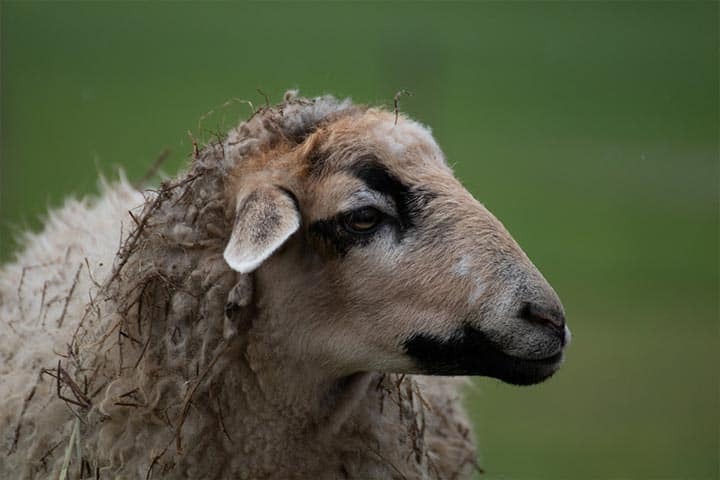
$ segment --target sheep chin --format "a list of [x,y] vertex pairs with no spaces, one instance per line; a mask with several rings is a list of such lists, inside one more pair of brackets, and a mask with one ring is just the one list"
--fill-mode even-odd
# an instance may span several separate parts
[[543,358],[524,358],[508,354],[480,330],[467,326],[450,337],[445,339],[425,334],[416,334],[404,342],[404,350],[415,362],[420,374],[433,375],[463,375],[492,377],[513,385],[531,385],[539,383],[549,378],[559,369],[564,357],[562,350]]

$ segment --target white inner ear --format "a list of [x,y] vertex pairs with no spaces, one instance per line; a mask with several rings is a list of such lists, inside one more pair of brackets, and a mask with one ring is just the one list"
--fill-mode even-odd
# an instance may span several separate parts
[[224,252],[224,258],[228,265],[234,270],[241,273],[248,273],[254,270],[284,243],[299,228],[301,218],[294,202],[287,193],[275,187],[270,187],[254,191],[245,197],[238,196],[238,201],[235,221],[230,239]]

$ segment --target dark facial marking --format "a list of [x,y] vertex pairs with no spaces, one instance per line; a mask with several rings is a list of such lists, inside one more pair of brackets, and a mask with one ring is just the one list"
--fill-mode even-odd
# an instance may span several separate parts
[[425,334],[415,334],[403,343],[404,351],[413,358],[423,374],[440,375],[478,375],[496,378],[512,384],[527,385],[538,383],[550,377],[556,369],[555,367],[562,357],[562,352],[543,360],[528,360],[511,356],[505,353],[481,331],[466,325],[449,338],[445,339]]
[[365,183],[369,188],[392,198],[396,206],[398,219],[402,230],[406,230],[414,226],[421,208],[427,200],[420,192],[414,191],[389,171],[386,166],[373,157],[362,160],[350,168],[350,172]]
[[345,256],[352,247],[367,245],[372,241],[373,236],[358,235],[354,235],[346,230],[342,224],[344,214],[339,214],[334,217],[329,219],[313,222],[310,226],[310,234],[322,240],[331,247],[336,254],[341,257]]
[[[394,226],[397,234],[397,240],[401,241],[405,233],[416,226],[428,202],[435,198],[434,193],[421,189],[412,189],[401,181],[374,157],[368,157],[351,166],[349,171],[365,183],[367,187],[389,197],[394,201],[396,209],[396,217],[386,219],[386,226]],[[349,233],[343,226],[343,219],[347,212],[342,212],[332,218],[314,222],[310,227],[310,232],[332,246],[337,255],[343,257],[352,247],[366,245],[372,241],[372,236],[360,236]]]

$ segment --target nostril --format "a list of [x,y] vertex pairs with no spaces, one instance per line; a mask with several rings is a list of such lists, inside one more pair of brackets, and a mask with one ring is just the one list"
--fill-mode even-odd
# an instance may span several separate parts
[[529,322],[548,326],[554,329],[564,331],[565,323],[565,319],[564,315],[561,311],[544,307],[534,303],[525,303],[521,309],[519,315],[519,317]]

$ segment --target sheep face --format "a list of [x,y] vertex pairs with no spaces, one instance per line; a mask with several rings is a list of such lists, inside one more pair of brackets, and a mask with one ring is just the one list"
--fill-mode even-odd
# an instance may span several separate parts
[[497,219],[457,181],[428,130],[417,123],[381,110],[369,109],[326,122],[299,144],[270,149],[237,167],[237,179],[230,188],[230,204],[235,207],[235,223],[224,257],[232,268],[243,273],[254,271],[258,309],[288,319],[283,327],[287,352],[347,374],[362,371],[451,375],[485,375],[516,384],[534,384],[551,376],[559,367],[569,335],[559,297]]

